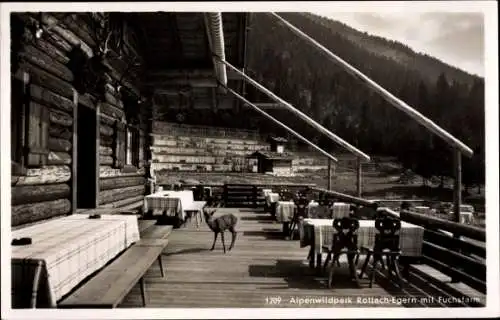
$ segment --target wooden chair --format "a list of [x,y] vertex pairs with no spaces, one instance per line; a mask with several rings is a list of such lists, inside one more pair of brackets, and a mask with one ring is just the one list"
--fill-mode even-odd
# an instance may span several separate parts
[[286,189],[281,189],[279,193],[280,201],[289,201],[293,200],[293,194],[290,190]]
[[360,287],[359,280],[356,271],[355,261],[359,255],[359,251],[357,243],[358,239],[357,232],[359,228],[359,221],[354,218],[345,217],[341,219],[334,219],[333,226],[336,232],[333,236],[332,245],[328,252],[323,269],[325,270],[328,264],[332,259],[328,281],[328,287],[332,289],[332,283],[336,261],[339,267],[339,259],[342,254],[346,254],[348,261],[351,276],[354,280],[357,286]]
[[289,236],[292,241],[293,239],[294,232],[298,225],[299,221],[307,216],[307,207],[309,203],[309,201],[305,196],[301,194],[298,198],[294,199],[294,202],[296,206],[296,210],[294,210],[294,212],[290,226],[289,231]]
[[398,262],[401,252],[399,244],[400,242],[400,236],[401,222],[395,218],[389,217],[378,217],[375,221],[375,226],[378,232],[375,236],[375,243],[373,248],[362,247],[361,250],[367,253],[366,259],[362,267],[359,277],[360,279],[366,271],[370,258],[373,257],[372,268],[369,278],[370,278],[370,288],[372,287],[375,271],[378,263],[380,262],[383,268],[384,266],[383,257],[386,257],[388,270],[390,276],[394,272],[400,287],[402,288],[403,284],[399,269]]

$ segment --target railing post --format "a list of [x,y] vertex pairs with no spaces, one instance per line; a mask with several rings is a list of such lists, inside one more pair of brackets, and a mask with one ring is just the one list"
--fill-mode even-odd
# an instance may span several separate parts
[[[460,223],[460,213],[462,198],[462,174],[461,157],[461,153],[459,149],[454,149],[454,153],[453,157],[454,159],[454,173],[455,177],[454,184],[454,218],[455,222]],[[460,281],[455,277],[452,277],[452,283],[456,283]],[[455,233],[453,236],[457,239],[460,239],[460,235]],[[458,247],[456,252],[460,252],[460,248]]]
[[328,184],[327,188],[328,190],[332,190],[332,161],[329,157],[328,160]]
[[256,208],[257,206],[257,186],[255,185],[253,185],[253,207]]
[[224,203],[226,207],[228,203],[228,188],[227,184],[224,184],[223,194],[224,202]]
[[360,158],[358,156],[357,161],[357,181],[356,179],[357,187],[357,196],[360,197],[362,196],[362,163]]

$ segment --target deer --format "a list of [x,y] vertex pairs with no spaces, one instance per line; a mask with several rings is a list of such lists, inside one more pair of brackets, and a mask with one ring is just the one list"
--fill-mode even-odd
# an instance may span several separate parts
[[233,248],[237,235],[235,228],[238,220],[236,216],[232,214],[226,214],[214,219],[212,215],[216,212],[216,208],[204,208],[203,212],[205,219],[205,221],[210,229],[214,232],[214,240],[210,251],[214,250],[218,234],[221,233],[221,239],[224,253],[226,253],[226,249],[224,239],[224,231],[229,230],[232,235],[232,239],[231,244],[227,251],[229,251]]

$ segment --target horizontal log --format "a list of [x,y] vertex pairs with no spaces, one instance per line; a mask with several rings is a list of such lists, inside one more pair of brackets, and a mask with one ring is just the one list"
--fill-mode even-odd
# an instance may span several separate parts
[[86,29],[87,23],[83,19],[79,18],[79,14],[71,14],[71,17],[64,17],[64,24],[67,28],[70,31],[81,41],[88,45],[90,48],[94,48],[96,45],[95,39],[88,33]]
[[49,137],[48,142],[48,144],[49,150],[57,152],[68,152],[70,151],[72,147],[72,143],[68,140],[66,139],[62,139],[53,137]]
[[108,92],[105,93],[105,98],[106,102],[112,105],[121,109],[125,108],[124,107],[123,102]]
[[[65,52],[69,52],[73,48],[71,44],[63,38],[56,32],[52,28],[42,34],[42,38]],[[38,17],[32,16],[32,13],[21,13],[17,16],[28,25],[34,25],[38,23]],[[25,40],[29,40],[29,38]],[[29,33],[32,34],[32,32]]]
[[26,175],[20,176],[11,176],[11,185],[15,185],[19,186],[24,185],[31,185],[50,184],[63,183],[69,181],[71,177],[71,170],[69,166],[58,166],[55,165],[51,166],[47,166],[40,168],[33,168],[27,169]]
[[181,160],[184,160],[186,164],[223,164],[224,158],[216,158],[210,155],[206,156],[201,153],[198,155],[192,155],[194,156],[186,155],[161,155],[153,154],[153,160],[157,160],[160,163],[181,163]]
[[[57,45],[52,44],[52,43],[43,37],[36,39],[36,42],[34,36],[32,32],[25,27],[24,35],[26,42],[30,43],[52,58],[59,62],[63,64],[67,64],[70,60],[65,53],[70,50],[63,50]],[[55,38],[54,41],[58,41]]]
[[100,104],[100,108],[101,112],[102,113],[115,119],[120,120],[124,117],[124,111],[108,103],[103,102]]
[[67,165],[71,164],[72,160],[71,156],[69,153],[63,152],[54,152],[50,151],[48,157],[48,164],[51,165]]
[[71,202],[66,199],[58,199],[60,200],[49,201],[27,204],[12,206],[11,215],[12,216],[11,223],[12,226],[15,226],[42,220],[61,215],[64,215],[70,212],[71,208]]
[[72,115],[74,104],[71,100],[54,92],[50,90],[34,84],[30,84],[30,94],[32,99],[44,105],[58,109]]
[[139,169],[135,172],[122,172],[122,170],[113,168],[110,166],[105,166],[101,165],[99,169],[100,171],[99,177],[102,178],[118,176],[123,177],[128,176],[132,176],[143,175],[146,173],[145,172],[144,168]]
[[92,109],[95,109],[95,107],[97,99],[94,97],[89,93],[86,93],[83,95],[80,94],[78,98],[79,104],[83,105]]
[[100,192],[99,197],[99,203],[100,205],[109,203],[114,202],[128,198],[143,195],[145,191],[145,185],[137,186],[123,188],[113,189],[107,190]]
[[111,147],[107,147],[100,145],[99,148],[99,154],[102,156],[111,156],[113,153],[113,151]]
[[99,114],[100,115],[100,119],[101,125],[103,124],[108,126],[112,126],[114,125],[116,120],[104,114],[103,115],[101,111]]
[[472,239],[481,241],[485,242],[485,229],[477,227],[462,224],[426,215],[407,211],[403,209],[400,213],[401,220],[422,226],[430,229],[447,231],[453,234],[464,236]]
[[113,143],[113,137],[111,136],[106,136],[100,135],[100,146],[108,147],[112,147]]
[[100,135],[103,136],[112,136],[114,131],[112,127],[109,126],[104,124],[100,124]]
[[46,13],[42,15],[42,22],[47,25],[52,27],[53,30],[74,47],[80,46],[81,50],[89,57],[93,57],[94,53],[90,46],[81,39],[71,31],[59,25],[59,21],[52,15]]
[[71,127],[73,123],[73,120],[71,116],[66,113],[56,110],[50,110],[49,114],[49,118],[51,123],[56,124],[63,127]]
[[27,45],[18,53],[20,58],[39,66],[46,71],[66,81],[71,82],[74,80],[73,74],[70,69],[63,64],[58,62],[47,54],[31,45]]
[[[23,72],[28,72],[30,75],[30,82],[49,90],[64,97],[71,99],[72,102],[73,96],[73,86],[69,83],[55,76],[33,64],[24,61],[20,63],[19,68],[15,75],[15,79],[23,80]],[[94,98],[92,98],[90,94],[86,93],[85,95],[79,95],[79,103],[85,106],[90,108],[95,109]]]
[[50,125],[49,128],[49,136],[66,140],[68,140],[72,139],[73,134],[72,133],[72,128],[65,127],[61,127],[54,125]]
[[30,81],[38,85],[51,90],[54,92],[67,98],[73,99],[73,88],[71,84],[55,76],[33,64],[26,62],[21,62],[19,66],[20,68],[16,74],[16,78],[22,79],[22,71],[24,70],[30,74]]
[[144,186],[145,178],[142,176],[129,176],[131,177],[106,178],[102,178],[99,183],[100,185],[100,190],[105,190],[135,186],[139,185]]
[[100,165],[104,166],[108,166],[113,164],[113,158],[110,156],[100,156],[99,161],[100,161]]
[[106,208],[121,208],[143,200],[144,199],[144,195],[139,195],[134,197],[128,198],[114,202],[109,203],[101,206],[99,207]]
[[103,65],[110,69],[110,70],[109,74],[112,79],[116,81],[120,81],[121,79],[121,84],[131,90],[134,94],[138,96],[140,95],[140,91],[132,84],[126,79],[123,79],[121,75],[122,75],[116,68],[112,61],[104,60]]
[[64,182],[60,184],[41,185],[31,186],[16,186],[12,187],[12,205],[28,204],[30,203],[57,200],[63,198],[68,198],[70,194],[70,186]]

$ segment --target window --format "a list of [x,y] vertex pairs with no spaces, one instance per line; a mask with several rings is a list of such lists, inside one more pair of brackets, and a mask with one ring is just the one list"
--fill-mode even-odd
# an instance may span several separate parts
[[133,165],[132,161],[133,149],[133,141],[132,137],[133,135],[131,130],[129,128],[127,131],[127,139],[126,146],[127,144],[126,157],[126,165]]
[[126,158],[125,165],[139,167],[140,144],[139,129],[131,127],[127,127],[126,134]]
[[12,76],[11,109],[11,152],[12,174],[17,175],[25,174],[25,168],[36,168],[44,166],[47,162],[49,153],[48,146],[49,116],[49,110],[44,106],[30,100],[31,96],[29,78],[29,74],[25,72],[21,74],[21,80]]
[[139,167],[140,163],[140,142],[139,131],[136,127],[128,126],[118,121],[117,121],[115,125],[115,134],[114,149],[115,159],[114,166],[115,168],[134,167]]

